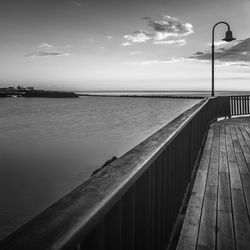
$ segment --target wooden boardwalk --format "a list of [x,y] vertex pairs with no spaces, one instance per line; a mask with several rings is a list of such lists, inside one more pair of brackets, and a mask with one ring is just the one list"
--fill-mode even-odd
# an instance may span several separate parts
[[221,249],[225,250],[234,249],[250,249],[250,222],[249,218],[250,212],[250,118],[234,118],[217,122],[211,125],[193,188],[184,221],[177,249]]

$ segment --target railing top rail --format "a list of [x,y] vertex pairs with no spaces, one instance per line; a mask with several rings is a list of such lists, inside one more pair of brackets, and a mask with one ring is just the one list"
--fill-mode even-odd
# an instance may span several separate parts
[[229,97],[231,98],[238,97],[250,97],[250,95],[230,95]]
[[215,98],[205,98],[191,108],[180,115],[175,119],[129,151],[117,160],[103,169],[90,179],[65,196],[32,220],[20,228],[0,243],[5,249],[13,249],[13,246],[28,244],[30,249],[60,249],[71,244],[72,241],[82,238],[91,230],[106,213],[133,184],[147,169],[153,161],[157,158],[164,148],[168,146],[171,142],[194,116],[206,105],[209,100]]

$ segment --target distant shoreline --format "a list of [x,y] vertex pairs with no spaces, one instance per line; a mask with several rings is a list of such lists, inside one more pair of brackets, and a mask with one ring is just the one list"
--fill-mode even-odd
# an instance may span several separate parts
[[35,90],[27,90],[23,91],[10,91],[0,92],[0,98],[22,97],[27,98],[78,98],[79,96],[79,95],[73,92],[57,91],[36,90]]
[[206,97],[204,96],[193,96],[175,95],[118,95],[106,94],[108,95],[100,94],[78,94],[79,96],[92,97],[125,97],[142,98],[170,98],[187,99],[202,99]]

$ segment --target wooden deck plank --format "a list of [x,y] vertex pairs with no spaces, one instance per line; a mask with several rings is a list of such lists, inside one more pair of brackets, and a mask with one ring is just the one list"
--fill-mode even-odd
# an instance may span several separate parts
[[196,179],[193,191],[190,198],[184,222],[181,233],[181,237],[180,237],[177,249],[186,249],[190,250],[196,248],[196,244],[198,232],[201,211],[203,198],[205,190],[205,186],[207,175],[207,171],[205,170],[198,170]]
[[230,128],[229,126],[225,126],[226,138],[226,143],[227,151],[228,161],[231,162],[236,162],[236,160],[234,152],[232,140],[231,135]]
[[239,142],[238,137],[235,130],[235,126],[231,126],[233,125],[229,126],[230,128],[230,129],[232,140],[234,151],[236,153],[242,152],[241,146]]
[[226,145],[226,139],[225,128],[226,127],[222,126],[220,128],[220,139],[219,156],[219,171],[222,172],[228,172],[228,164],[227,160]]
[[244,152],[242,152],[244,156],[249,172],[250,170],[250,138],[248,133],[246,129],[247,129],[247,126],[242,126],[239,128],[242,134],[243,138],[244,139],[240,140],[241,144],[242,144],[246,145],[243,147],[242,145],[242,151]]
[[[250,228],[247,212],[247,207],[245,201],[243,188],[241,180],[239,164],[242,162],[229,162],[229,168],[231,184],[232,201],[233,211],[233,215],[235,230],[235,238],[237,249],[250,249],[250,242],[249,233]],[[234,152],[232,153],[236,154],[242,152],[242,148],[241,148],[239,140],[236,133],[235,127],[230,126],[230,129],[232,137],[232,141]]]
[[[207,138],[192,194],[189,203],[188,208],[181,234],[178,249],[195,249],[199,250],[212,249],[250,249],[250,151],[250,126],[246,125],[246,120],[241,124],[242,120],[238,119],[231,119],[214,123],[210,128]],[[182,233],[185,233],[184,237]]]
[[[250,140],[250,125],[245,125],[244,127],[246,132],[247,132],[249,138]],[[248,142],[250,143],[249,139]],[[248,143],[248,145],[249,145],[249,144]]]
[[183,249],[191,250],[195,250],[196,246],[200,221],[202,205],[205,191],[205,188],[209,163],[211,152],[213,135],[214,131],[213,126],[209,131],[207,139],[208,140],[208,144],[206,148],[203,153],[202,157],[196,177],[194,185],[191,196],[189,202],[186,214],[177,248],[178,250]]
[[248,174],[241,174],[242,183],[244,191],[245,198],[248,214],[248,218],[249,220],[250,212],[250,175]]
[[214,133],[214,128],[215,127],[211,126],[208,132],[207,139],[206,137],[206,142],[204,148],[204,150],[211,150],[212,144]]
[[[219,182],[218,197],[217,220],[217,248],[222,250],[227,249],[235,249],[234,228],[233,224],[231,199],[230,184],[227,156],[226,149],[227,151],[226,142],[226,135],[224,125],[220,129],[220,150],[219,173]],[[223,154],[220,153],[223,152]]]
[[220,129],[218,126],[214,126],[214,134],[212,144],[211,157],[209,166],[204,200],[199,231],[197,246],[204,248],[214,249],[216,245],[216,214],[217,202],[218,180],[219,158],[220,133]]
[[233,213],[234,223],[235,227],[235,231],[236,243],[237,249],[250,249],[250,227],[246,211],[243,194],[242,190],[238,189],[232,189],[232,193]]
[[231,212],[226,212],[218,211],[218,218],[217,225],[218,223],[217,230],[217,249],[219,250],[223,250],[227,249],[228,250],[235,249],[234,231],[233,228],[233,221]]
[[237,136],[239,140],[240,145],[242,150],[241,151],[250,153],[250,152],[247,141],[249,141],[249,146],[250,144],[250,138],[248,138],[248,135],[244,128],[245,127],[236,126],[235,129]]
[[202,210],[202,214],[199,232],[198,239],[198,246],[208,247],[210,249],[215,249],[216,243],[216,217],[217,197],[217,185],[207,185],[206,188],[205,197],[203,206]]
[[[248,220],[249,222],[250,208],[250,174],[246,161],[244,157],[244,153],[240,153],[237,158],[237,155],[236,157],[237,161],[241,178],[243,190],[244,199],[245,201],[245,205],[247,210]],[[238,136],[242,151],[246,151],[249,149],[246,149],[246,141],[248,136],[246,131],[244,131],[244,127],[240,128],[242,129],[236,127],[235,129]]]
[[213,159],[218,160],[219,158],[219,138],[220,128],[218,126],[214,126],[214,133],[212,145],[211,159]]

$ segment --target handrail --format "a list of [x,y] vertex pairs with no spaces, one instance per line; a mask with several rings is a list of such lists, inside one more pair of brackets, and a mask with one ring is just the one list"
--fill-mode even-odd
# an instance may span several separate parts
[[[1,249],[91,249],[138,249],[138,245],[144,249],[160,249],[166,245],[176,218],[186,189],[192,175],[197,158],[209,124],[219,116],[229,116],[229,98],[205,98],[158,131],[136,146],[117,160],[107,166],[90,179],[72,191],[36,217],[3,240],[0,244]],[[128,246],[122,248],[122,242]]]

